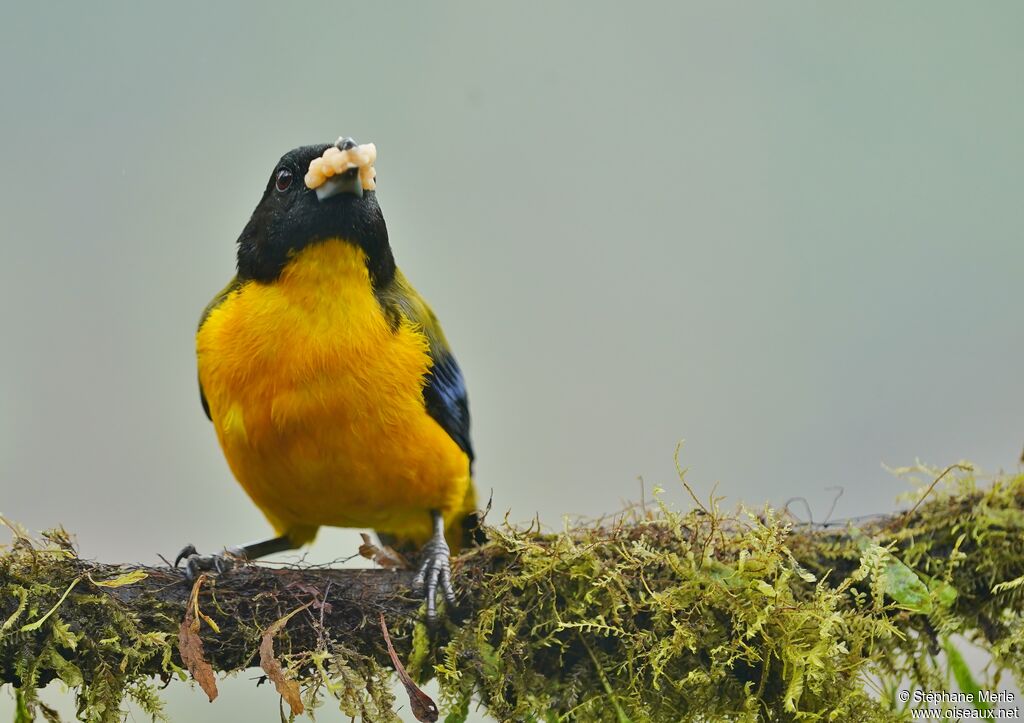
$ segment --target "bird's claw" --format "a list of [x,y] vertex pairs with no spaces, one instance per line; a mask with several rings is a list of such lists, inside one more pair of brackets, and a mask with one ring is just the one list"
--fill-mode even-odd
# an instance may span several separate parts
[[454,590],[451,580],[450,550],[443,534],[434,536],[424,547],[420,566],[412,582],[412,591],[417,595],[424,595],[427,604],[426,617],[428,623],[435,623],[437,619],[436,599],[439,586],[447,603],[453,607],[456,603]]
[[198,553],[194,545],[188,543],[176,556],[173,567],[178,568],[180,563],[184,561],[185,578],[192,583],[201,572],[212,571],[221,574],[233,568],[238,563],[238,558],[232,551],[228,550],[221,554],[203,555]]

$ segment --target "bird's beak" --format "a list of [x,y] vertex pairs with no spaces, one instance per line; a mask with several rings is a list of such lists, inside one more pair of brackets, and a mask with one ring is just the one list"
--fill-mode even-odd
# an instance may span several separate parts
[[364,191],[357,169],[350,170],[325,180],[322,185],[316,188],[315,192],[319,201],[324,201],[327,199],[342,193],[348,193],[360,198],[363,196]]

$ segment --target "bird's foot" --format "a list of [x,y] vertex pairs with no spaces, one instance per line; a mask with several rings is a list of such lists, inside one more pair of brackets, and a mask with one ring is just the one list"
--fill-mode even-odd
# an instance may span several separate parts
[[188,544],[177,555],[174,562],[174,568],[178,568],[180,563],[184,560],[184,570],[186,579],[192,583],[201,572],[212,571],[221,574],[231,569],[246,559],[244,553],[240,550],[229,548],[220,554],[203,555],[198,553],[194,545]]
[[437,619],[436,599],[439,588],[448,604],[453,607],[456,603],[454,590],[451,580],[450,549],[446,541],[442,530],[439,530],[423,548],[421,562],[412,584],[413,594],[425,596],[427,608],[426,617],[428,623],[436,623]]

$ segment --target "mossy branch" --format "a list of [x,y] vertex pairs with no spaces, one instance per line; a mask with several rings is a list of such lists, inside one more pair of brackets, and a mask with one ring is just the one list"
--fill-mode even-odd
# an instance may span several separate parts
[[[332,700],[347,714],[370,720],[395,720],[388,650],[377,618],[384,613],[397,653],[414,679],[439,678],[447,720],[461,721],[474,697],[500,720],[679,720],[902,719],[897,689],[943,690],[956,685],[995,688],[1000,672],[1024,673],[1024,475],[1006,476],[979,488],[969,472],[958,468],[908,512],[831,526],[801,524],[774,512],[722,514],[713,499],[684,515],[657,504],[555,535],[491,527],[489,544],[461,556],[455,567],[461,607],[436,631],[420,623],[420,603],[408,593],[409,572],[250,565],[190,587],[177,570],[96,563],[79,558],[64,532],[49,532],[39,542],[16,530],[13,543],[0,557],[0,682],[16,685],[22,719],[53,715],[37,698],[36,689],[56,677],[77,690],[80,718],[117,721],[126,697],[158,716],[161,709],[157,682],[189,678],[182,657],[209,693],[213,670],[228,672],[262,666],[294,712]],[[986,649],[994,659],[982,679],[973,678],[955,648],[959,635]]]

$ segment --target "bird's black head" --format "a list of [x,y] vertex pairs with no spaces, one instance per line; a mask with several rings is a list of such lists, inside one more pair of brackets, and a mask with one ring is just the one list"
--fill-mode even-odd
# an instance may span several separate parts
[[308,188],[304,180],[311,163],[333,145],[343,151],[356,145],[351,139],[340,139],[337,144],[322,144],[299,147],[285,154],[275,166],[262,198],[238,239],[238,274],[240,279],[270,282],[276,279],[294,255],[307,246],[331,238],[340,238],[363,249],[372,281],[377,288],[391,281],[395,268],[385,223],[373,190],[364,191],[356,169],[336,175],[316,190]]

